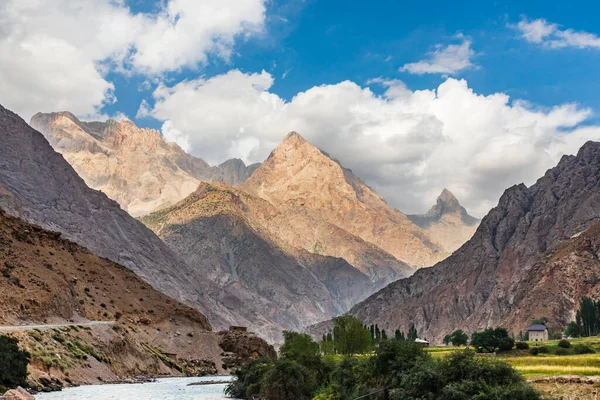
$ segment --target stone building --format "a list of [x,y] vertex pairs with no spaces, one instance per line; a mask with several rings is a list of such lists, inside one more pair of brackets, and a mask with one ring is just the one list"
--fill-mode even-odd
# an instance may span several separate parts
[[529,326],[527,330],[528,333],[528,337],[530,341],[544,341],[549,339],[547,327],[545,325],[539,324],[535,324],[530,326]]

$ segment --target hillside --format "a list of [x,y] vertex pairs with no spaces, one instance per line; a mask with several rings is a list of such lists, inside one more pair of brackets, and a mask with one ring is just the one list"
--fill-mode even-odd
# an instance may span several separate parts
[[[87,321],[114,321],[114,324],[30,331],[18,334],[32,354],[33,378],[49,371],[60,378],[80,383],[98,382],[98,378],[108,381],[142,376],[216,373],[221,366],[218,334],[212,332],[207,318],[195,310],[159,293],[129,270],[111,261],[97,257],[77,244],[61,238],[59,233],[47,231],[7,215],[0,209],[0,298],[0,325],[19,325],[72,323],[85,325]],[[172,354],[173,362],[168,362],[164,354]]]
[[413,322],[421,335],[438,342],[447,333],[459,327],[469,332],[492,326],[505,326],[514,333],[524,329],[532,319],[546,316],[557,326],[563,326],[571,319],[581,296],[596,295],[598,262],[596,245],[598,229],[595,225],[600,219],[600,143],[588,142],[581,148],[576,156],[564,156],[556,167],[547,171],[545,175],[529,188],[522,184],[514,186],[505,191],[496,207],[484,217],[473,238],[448,258],[433,267],[419,270],[412,277],[395,282],[354,307],[350,312],[368,323],[374,322],[388,329],[400,328],[406,331]]
[[200,181],[217,181],[235,185],[243,183],[258,165],[251,165],[247,167],[241,160],[233,159],[213,168],[202,160],[186,153],[175,143],[166,142],[157,130],[139,128],[129,120],[100,122],[82,122],[69,112],[58,113],[38,113],[32,117],[30,125],[43,134],[55,150],[63,155],[89,187],[102,191],[110,198],[118,202],[125,211],[134,216],[146,214],[156,209],[173,204],[182,199],[195,190]]
[[238,323],[245,324],[271,340],[279,340],[283,329],[297,329],[344,312],[373,291],[371,279],[342,259],[314,254],[289,246],[270,235],[265,225],[285,222],[271,204],[227,185],[214,183],[202,183],[194,193],[175,205],[141,218],[142,222],[152,229],[190,265],[203,269],[206,278],[234,293],[251,312],[245,315]]

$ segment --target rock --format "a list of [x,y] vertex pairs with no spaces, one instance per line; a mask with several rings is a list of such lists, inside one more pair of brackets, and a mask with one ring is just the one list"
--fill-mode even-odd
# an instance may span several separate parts
[[254,333],[237,329],[230,329],[226,331],[219,332],[219,345],[224,351],[222,358],[224,368],[232,370],[254,359],[263,358],[277,358],[277,353],[274,348],[265,341],[254,334]]
[[24,389],[20,387],[16,388],[18,389],[12,389],[4,393],[4,398],[7,400],[35,400],[35,398],[29,393]]

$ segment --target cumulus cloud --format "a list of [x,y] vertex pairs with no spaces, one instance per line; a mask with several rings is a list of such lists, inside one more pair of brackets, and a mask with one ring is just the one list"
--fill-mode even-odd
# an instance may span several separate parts
[[266,72],[247,74],[234,70],[212,78],[186,81],[170,87],[162,85],[154,92],[155,104],[146,112],[179,132],[173,140],[188,147],[192,153],[214,164],[236,156],[247,162],[263,161],[289,130],[294,130],[350,168],[405,213],[424,212],[435,200],[442,188],[447,187],[475,214],[481,216],[494,206],[505,187],[522,182],[530,185],[566,153],[574,153],[588,139],[600,139],[600,126],[579,127],[581,123],[590,117],[591,112],[574,104],[566,104],[546,109],[520,101],[511,102],[504,92],[485,95],[474,93],[465,80],[448,79],[436,89],[411,91],[400,81],[377,78],[368,84],[385,85],[386,93],[379,97],[368,88],[350,81],[315,87],[297,94],[289,103],[269,91],[274,79]]
[[4,0],[0,5],[0,102],[26,118],[39,111],[68,110],[82,117],[98,114],[101,106],[115,101],[114,86],[106,76],[109,71],[154,75],[187,67],[192,68],[207,62],[209,55],[228,59],[232,51],[235,38],[241,35],[249,35],[262,29],[265,11],[265,0],[169,0],[161,3],[163,7],[154,14],[135,14],[120,1],[106,0]]
[[544,19],[538,19],[531,21],[524,17],[517,25],[508,25],[521,33],[522,38],[529,42],[534,43],[541,44],[549,48],[560,49],[558,48],[572,47],[581,49],[590,48],[595,48],[600,49],[600,37],[594,34],[582,31],[576,31],[572,29],[561,30],[557,24],[551,23]]
[[427,59],[412,63],[406,64],[399,69],[402,72],[407,72],[420,75],[432,73],[438,74],[453,75],[463,70],[474,67],[471,59],[475,54],[471,47],[472,42],[470,38],[464,37],[462,34],[457,37],[463,41],[459,44],[453,44],[445,46],[438,44],[433,52],[429,53]]

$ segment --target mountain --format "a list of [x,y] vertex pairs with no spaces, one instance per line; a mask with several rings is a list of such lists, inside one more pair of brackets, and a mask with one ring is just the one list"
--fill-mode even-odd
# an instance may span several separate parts
[[[345,243],[338,240],[330,240],[331,230],[337,229],[373,245],[403,262],[416,267],[430,266],[447,255],[441,246],[430,238],[427,232],[417,226],[402,213],[388,205],[383,198],[347,169],[307,141],[296,132],[292,131],[240,188],[267,201],[286,212],[291,218],[289,226],[281,226],[281,230],[292,229],[294,245],[313,252],[346,258],[348,262],[358,267],[356,261],[343,255]],[[298,231],[294,225],[295,218],[325,223],[331,229],[319,230],[310,223]]]
[[[3,300],[0,304],[0,325],[72,324],[72,326],[45,329],[14,331],[21,343],[32,355],[30,367],[31,377],[34,382],[47,373],[72,383],[95,383],[144,376],[194,374],[214,374],[223,371],[222,365],[234,355],[242,361],[249,359],[243,348],[270,356],[274,353],[265,342],[247,333],[233,337],[229,332],[212,332],[207,318],[196,310],[182,304],[157,291],[127,268],[93,254],[83,247],[62,238],[60,233],[48,231],[8,215],[0,209],[0,295]],[[104,321],[89,325],[88,321]],[[232,353],[222,358],[224,351]]]
[[466,210],[449,190],[443,189],[442,193],[438,197],[436,203],[426,214],[420,215],[406,215],[412,222],[426,231],[432,239],[441,244],[446,252],[452,253],[473,236],[480,220],[469,215]]
[[600,143],[587,142],[575,156],[563,156],[559,163],[529,188],[522,184],[507,189],[499,200],[499,204],[484,217],[473,237],[447,259],[430,268],[421,269],[411,277],[393,283],[351,309],[350,313],[368,323],[375,322],[387,329],[408,329],[410,323],[414,323],[420,335],[439,342],[444,335],[459,327],[470,332],[493,326],[505,326],[515,334],[525,329],[533,318],[548,317],[553,326],[563,326],[572,319],[581,296],[598,297],[600,265],[598,261],[600,209]]
[[202,160],[187,154],[175,143],[166,142],[157,130],[139,128],[130,120],[99,122],[82,122],[69,112],[39,113],[32,117],[30,125],[43,134],[55,150],[62,154],[84,180],[89,187],[102,191],[118,203],[133,216],[146,214],[158,208],[173,204],[185,197],[196,189],[200,181],[217,181],[235,185],[243,183],[256,168],[256,164],[247,167],[241,160],[235,159],[229,160],[218,166],[212,167]]
[[142,217],[141,221],[156,232],[168,246],[180,255],[189,265],[202,268],[206,278],[234,293],[246,307],[253,310],[239,322],[250,327],[271,340],[279,340],[283,329],[297,329],[347,311],[351,306],[372,292],[370,279],[342,259],[311,254],[305,251],[294,249],[273,238],[265,228],[261,219],[274,217],[278,212],[269,203],[227,185],[215,183],[202,183],[194,193],[175,205]]
[[206,315],[213,326],[220,329],[244,319],[245,305],[236,296],[207,278],[203,266],[189,266],[151,231],[120,208],[118,204],[100,192],[89,188],[64,158],[53,149],[43,135],[32,128],[15,114],[0,106],[0,198],[0,207],[10,214],[50,230],[61,232],[64,237],[81,245],[95,254],[127,267],[158,290],[201,311]]

